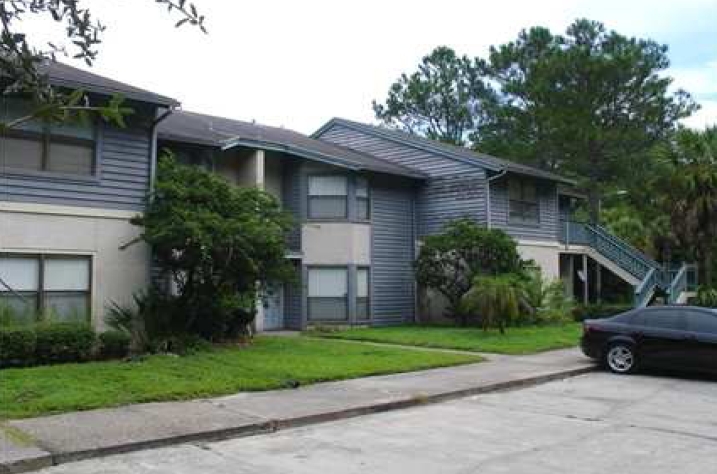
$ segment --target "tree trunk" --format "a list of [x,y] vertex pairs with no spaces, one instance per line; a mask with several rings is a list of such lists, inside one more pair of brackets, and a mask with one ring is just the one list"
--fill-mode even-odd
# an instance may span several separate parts
[[589,220],[591,224],[599,224],[600,220],[600,208],[601,194],[597,188],[594,184],[588,192],[588,202]]
[[706,248],[702,253],[703,258],[703,262],[699,262],[699,266],[702,270],[701,275],[700,285],[707,286],[712,286],[715,284],[714,277],[714,254],[711,248]]

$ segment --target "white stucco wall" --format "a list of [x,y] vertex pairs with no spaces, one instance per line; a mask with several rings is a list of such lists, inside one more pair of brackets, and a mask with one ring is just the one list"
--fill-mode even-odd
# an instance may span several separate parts
[[92,312],[93,324],[99,329],[105,328],[103,321],[107,306],[112,300],[122,304],[131,302],[133,292],[146,288],[149,283],[150,254],[146,245],[138,243],[120,251],[120,246],[133,240],[139,235],[138,228],[128,223],[132,213],[120,211],[107,211],[96,209],[41,205],[15,205],[0,202],[0,252],[92,255]]
[[370,265],[371,259],[370,251],[371,245],[371,228],[370,224],[344,223],[318,223],[314,222],[302,224],[302,241],[303,263],[307,265],[344,265],[349,264]]
[[522,259],[526,260],[533,259],[541,269],[543,277],[549,281],[552,281],[560,278],[560,245],[556,242],[524,241],[518,241],[517,249]]

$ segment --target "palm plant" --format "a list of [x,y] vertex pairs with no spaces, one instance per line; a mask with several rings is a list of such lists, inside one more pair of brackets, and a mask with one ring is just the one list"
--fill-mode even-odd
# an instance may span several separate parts
[[475,278],[472,289],[462,298],[465,311],[476,313],[480,318],[481,324],[484,330],[497,326],[501,334],[505,334],[505,327],[512,321],[518,318],[522,310],[530,311],[529,297],[523,284],[517,276],[509,274],[494,276],[479,276]]
[[717,252],[717,126],[701,132],[684,129],[679,131],[668,153],[673,165],[673,171],[664,179],[663,188],[670,191],[665,194],[663,203],[669,214],[672,228],[683,248],[690,249],[693,257],[698,261],[702,281],[708,284],[715,282],[714,263]]

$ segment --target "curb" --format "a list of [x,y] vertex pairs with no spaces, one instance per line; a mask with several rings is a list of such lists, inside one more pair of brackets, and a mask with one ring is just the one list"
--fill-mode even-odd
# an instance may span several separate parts
[[[9,463],[0,464],[0,474],[29,472],[56,465],[112,455],[189,443],[204,443],[271,433],[286,429],[295,428],[334,421],[447,401],[485,393],[504,391],[532,386],[585,374],[596,370],[596,366],[588,366],[547,374],[429,395],[415,395],[409,398],[344,409],[331,412],[283,419],[276,419],[229,428],[174,436],[146,441],[133,442],[114,446],[78,451],[50,453],[45,456],[20,460]],[[44,446],[38,447],[49,451]]]

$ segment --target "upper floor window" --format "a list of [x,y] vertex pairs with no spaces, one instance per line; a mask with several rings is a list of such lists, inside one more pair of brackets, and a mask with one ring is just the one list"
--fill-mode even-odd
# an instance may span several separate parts
[[514,224],[520,224],[535,225],[539,223],[539,203],[536,185],[534,181],[515,179],[511,179],[508,184],[509,204],[509,223]]
[[323,219],[330,219],[335,218],[346,219],[348,216],[348,180],[346,176],[334,175],[318,175],[316,176],[310,176],[308,182],[308,214],[309,218]]
[[[95,123],[74,123],[60,124],[31,121],[22,123],[18,127],[5,131],[0,138],[0,166],[5,170],[50,172],[73,175],[90,176],[95,173]],[[0,111],[0,116],[3,121],[10,120],[25,116],[32,112],[32,106],[27,103],[12,99],[5,99],[4,110]]]
[[361,220],[368,220],[370,217],[370,210],[369,187],[368,180],[363,177],[356,177],[356,217]]

